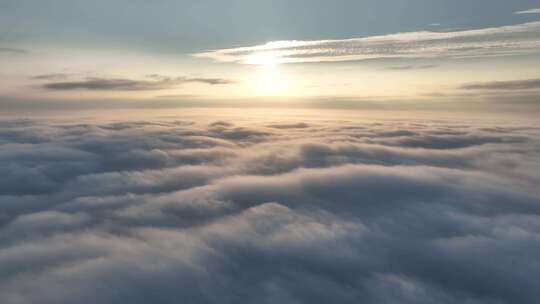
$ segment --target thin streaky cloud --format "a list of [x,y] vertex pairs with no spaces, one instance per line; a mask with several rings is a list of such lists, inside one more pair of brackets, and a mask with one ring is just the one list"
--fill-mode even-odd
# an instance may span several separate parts
[[64,79],[69,77],[73,74],[59,73],[56,73],[52,74],[46,74],[38,75],[31,77],[32,79],[39,80],[43,80],[60,79]]
[[499,91],[508,90],[529,90],[540,89],[540,78],[538,79],[531,79],[508,81],[499,81],[489,82],[475,83],[465,84],[459,87],[460,89],[469,90],[495,90]]
[[154,97],[157,98],[174,99],[183,98],[199,98],[200,96],[201,95],[191,94],[170,94],[168,95],[159,95]]
[[293,63],[352,61],[385,58],[436,58],[440,57],[461,58],[502,56],[534,53],[540,51],[540,22],[531,22],[522,24],[471,30],[444,32],[425,31],[400,33],[377,36],[337,40],[291,41],[275,41],[260,45],[207,51],[194,54],[195,57],[212,59],[219,62],[230,62],[248,64]]
[[140,80],[121,78],[102,78],[92,77],[82,80],[44,83],[43,88],[50,90],[64,91],[71,90],[85,90],[108,91],[148,91],[169,89],[187,83],[201,83],[211,85],[222,85],[236,83],[232,80],[220,78],[204,78],[200,77],[196,78],[184,77],[171,77],[159,75],[148,75],[148,79]]
[[26,50],[17,48],[4,47],[0,47],[0,55],[1,53],[14,54],[26,54],[27,52]]
[[535,8],[537,9],[532,9],[526,10],[515,12],[515,14],[540,14],[540,8]]
[[383,70],[399,71],[408,70],[418,70],[431,69],[439,67],[439,65],[434,64],[430,64],[428,65],[409,65],[395,66],[391,66],[383,68]]

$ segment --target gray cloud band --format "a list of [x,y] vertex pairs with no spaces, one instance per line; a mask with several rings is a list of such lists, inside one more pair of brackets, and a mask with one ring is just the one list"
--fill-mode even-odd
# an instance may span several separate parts
[[504,81],[499,81],[479,83],[475,83],[465,84],[459,87],[460,89],[469,90],[483,90],[510,91],[533,90],[540,89],[540,79],[524,79],[526,80]]
[[[211,85],[222,85],[236,83],[232,80],[217,78],[203,78],[181,77],[169,77],[157,75],[151,75],[145,80],[138,80],[118,78],[88,78],[84,80],[53,82],[44,84],[43,87],[49,90],[78,90],[82,89],[89,90],[114,91],[142,91],[161,90],[173,88],[182,84],[189,83],[201,83]],[[46,75],[36,76],[35,79],[50,79],[59,75],[54,74],[50,75]]]
[[27,52],[26,50],[17,48],[1,47],[0,48],[0,55],[1,53],[12,54],[26,54]]

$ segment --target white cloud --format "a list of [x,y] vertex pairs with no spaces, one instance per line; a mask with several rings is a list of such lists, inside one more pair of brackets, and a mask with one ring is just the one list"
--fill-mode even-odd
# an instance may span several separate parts
[[481,57],[526,54],[540,51],[540,21],[522,24],[490,28],[449,32],[432,32],[428,31],[399,33],[380,36],[335,40],[293,41],[275,41],[262,45],[215,50],[193,54],[195,57],[208,58],[222,62],[233,62],[247,64],[323,62],[363,60],[381,58],[419,58],[450,57],[454,58],[467,57]]
[[538,9],[532,9],[521,11],[515,12],[515,14],[540,14],[540,8],[536,8]]

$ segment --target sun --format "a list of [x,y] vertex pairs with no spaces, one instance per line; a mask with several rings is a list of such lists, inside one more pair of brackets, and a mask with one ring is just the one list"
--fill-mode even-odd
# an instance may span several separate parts
[[271,67],[266,67],[265,72],[260,75],[259,79],[261,88],[267,92],[274,93],[283,92],[286,87],[281,74],[278,72],[274,66],[269,66]]
[[275,52],[260,52],[249,55],[244,62],[245,63],[253,66],[253,72],[249,77],[249,85],[250,91],[256,95],[263,96],[290,96],[296,94],[295,84],[295,80],[291,73],[280,60],[279,54]]
[[291,95],[292,91],[292,83],[289,76],[277,65],[273,64],[267,64],[269,65],[260,66],[257,70],[256,74],[252,76],[251,82],[257,94],[261,95],[274,96]]

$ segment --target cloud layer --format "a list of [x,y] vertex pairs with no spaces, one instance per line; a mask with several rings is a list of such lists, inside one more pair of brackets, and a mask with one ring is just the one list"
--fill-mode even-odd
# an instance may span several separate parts
[[540,199],[537,186],[540,182],[540,127],[528,123],[454,122],[432,119],[364,119],[356,118],[240,119],[223,116],[181,120],[170,118],[131,121],[70,123],[38,120],[5,120],[0,123],[0,205],[0,297],[5,304],[48,303],[166,303],[180,299],[187,303],[447,303],[537,303],[540,293],[536,286],[540,271]]
[[251,64],[287,63],[347,61],[383,58],[423,58],[446,57],[456,58],[471,57],[484,57],[535,53],[540,51],[540,21],[521,24],[490,28],[449,32],[410,32],[368,37],[337,40],[291,41],[275,41],[262,45],[216,50],[194,54],[195,57],[208,58],[218,61]]

